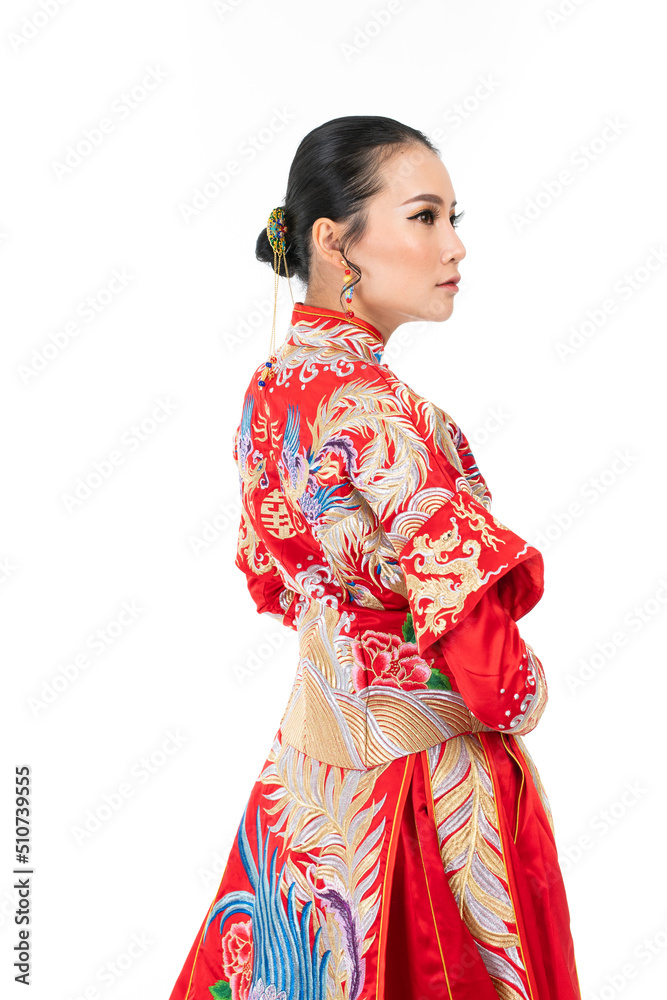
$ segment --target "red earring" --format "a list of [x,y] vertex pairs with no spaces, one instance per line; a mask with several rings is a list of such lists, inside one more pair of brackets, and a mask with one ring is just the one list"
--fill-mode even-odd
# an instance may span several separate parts
[[[347,300],[348,308],[346,312],[346,316],[353,317],[355,313],[349,308],[352,298],[354,285],[349,283],[349,278],[351,271],[349,267],[345,267],[346,283],[344,287],[344,298]],[[341,263],[345,263],[343,260]]]

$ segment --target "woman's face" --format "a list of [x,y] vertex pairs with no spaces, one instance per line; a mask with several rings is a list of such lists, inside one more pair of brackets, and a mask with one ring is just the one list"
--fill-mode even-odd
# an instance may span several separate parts
[[[389,332],[402,323],[415,320],[444,321],[451,316],[457,291],[440,285],[459,274],[459,264],[467,252],[451,221],[455,214],[455,195],[447,169],[437,155],[423,146],[413,146],[398,153],[386,162],[383,172],[386,184],[383,191],[369,201],[367,230],[364,236],[347,254],[361,268],[362,277],[353,290],[352,307],[378,317],[380,330]],[[436,196],[442,203],[433,202]]]
[[[361,268],[362,278],[355,284],[350,308],[360,317],[372,323],[387,337],[402,323],[421,320],[440,322],[451,316],[457,291],[441,284],[459,275],[459,263],[467,253],[451,222],[455,214],[455,196],[448,172],[439,156],[420,144],[402,150],[386,161],[382,171],[385,183],[382,192],[370,199],[367,206],[368,218],[365,235],[349,249],[347,257]],[[346,278],[335,238],[345,227],[335,227],[327,233],[325,220],[317,220],[313,233],[316,243],[320,239],[329,263],[327,278],[333,283],[332,293],[336,298]]]

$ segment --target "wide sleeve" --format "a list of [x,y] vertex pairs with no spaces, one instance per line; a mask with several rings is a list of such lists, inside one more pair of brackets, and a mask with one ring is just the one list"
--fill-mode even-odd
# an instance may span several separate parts
[[496,518],[471,488],[450,445],[411,403],[411,396],[397,391],[394,383],[377,376],[373,384],[366,381],[348,389],[347,400],[353,398],[356,404],[345,412],[345,406],[335,406],[328,415],[332,440],[343,459],[351,490],[344,503],[351,508],[364,506],[393,551],[402,573],[419,655],[426,657],[436,651],[444,655],[468,707],[485,726],[510,732],[526,732],[536,724],[547,697],[541,664],[520,637],[516,622],[540,600],[544,590],[542,554]]
[[239,481],[239,492],[241,504],[241,513],[237,539],[237,551],[234,565],[244,573],[248,589],[259,613],[269,615],[283,624],[296,630],[295,616],[296,612],[297,595],[282,578],[276,561],[265,542],[256,530],[244,504],[243,480],[239,460],[239,441],[242,430],[249,419],[249,410],[244,407],[244,416],[232,438],[232,456],[237,466]]
[[283,624],[296,630],[295,616],[297,593],[285,584],[278,570],[276,562],[266,545],[256,531],[245,509],[242,508],[238,534],[237,549],[235,564],[245,575],[248,589],[259,613],[269,615]]

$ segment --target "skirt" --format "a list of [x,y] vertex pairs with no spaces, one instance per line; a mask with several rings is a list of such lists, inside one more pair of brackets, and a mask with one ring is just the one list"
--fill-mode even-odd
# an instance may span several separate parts
[[222,879],[169,997],[175,1000],[417,1000],[581,1000],[566,895],[556,849],[551,812],[541,778],[521,738],[497,732],[464,733],[435,746],[362,771],[322,763],[281,742],[280,730],[244,811]]

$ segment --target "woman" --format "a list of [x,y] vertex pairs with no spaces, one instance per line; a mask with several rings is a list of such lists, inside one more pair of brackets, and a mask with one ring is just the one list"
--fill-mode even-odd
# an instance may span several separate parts
[[285,341],[252,376],[233,443],[243,503],[236,560],[258,609],[298,632],[299,660],[295,683],[269,756],[251,792],[223,877],[169,1000],[203,1000],[211,996],[258,1000],[446,998],[453,1000],[573,1000],[580,997],[567,905],[546,794],[522,737],[536,726],[547,702],[543,666],[515,624],[543,595],[542,554],[490,514],[491,495],[461,429],[450,416],[403,383],[382,360],[384,346],[398,325],[415,320],[445,321],[451,315],[465,249],[457,233],[453,185],[434,145],[420,132],[386,117],[350,116],[329,121],[303,138],[291,167],[284,208],[274,210],[257,243],[257,258],[305,282],[306,299],[295,303]]

